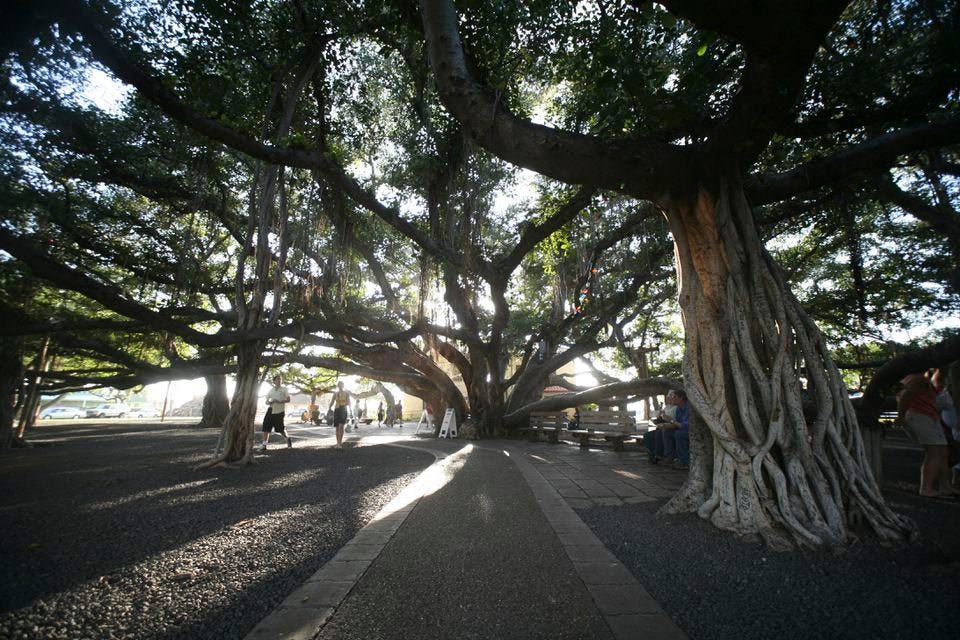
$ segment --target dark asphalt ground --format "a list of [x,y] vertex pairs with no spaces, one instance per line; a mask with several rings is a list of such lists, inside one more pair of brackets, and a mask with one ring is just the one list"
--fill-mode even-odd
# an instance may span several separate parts
[[213,449],[216,431],[154,425],[103,424],[40,428],[34,438],[51,445],[0,455],[0,546],[0,638],[239,638],[340,549],[391,498],[434,459],[430,454],[382,445],[337,451],[317,448],[273,448],[250,469],[191,471]]

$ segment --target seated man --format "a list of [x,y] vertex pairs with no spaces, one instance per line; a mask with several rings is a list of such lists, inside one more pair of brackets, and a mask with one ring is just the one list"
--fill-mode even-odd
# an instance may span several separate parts
[[664,407],[659,410],[657,415],[652,420],[653,423],[658,425],[658,429],[647,431],[643,437],[643,443],[648,452],[648,458],[651,463],[656,464],[664,457],[664,451],[662,425],[671,424],[675,419],[677,408],[675,401],[675,392],[671,390],[665,395]]
[[684,391],[679,390],[674,392],[674,400],[677,410],[673,421],[659,426],[657,431],[662,432],[663,456],[668,463],[675,462],[674,467],[678,469],[689,469],[689,407],[686,395]]

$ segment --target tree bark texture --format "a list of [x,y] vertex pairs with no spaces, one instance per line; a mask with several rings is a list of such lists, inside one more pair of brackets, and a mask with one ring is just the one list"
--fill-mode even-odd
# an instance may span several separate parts
[[23,437],[26,430],[34,428],[39,408],[40,400],[39,386],[42,380],[42,373],[48,369],[49,363],[48,353],[50,342],[50,336],[44,336],[38,356],[36,369],[39,373],[30,377],[25,402],[22,409],[15,436],[19,439]]
[[0,451],[10,448],[15,440],[14,427],[13,428],[16,401],[15,397],[22,385],[24,370],[21,353],[13,341],[2,341],[0,346],[4,347],[0,352]]
[[[915,536],[915,524],[887,508],[870,469],[853,410],[840,374],[830,357],[822,335],[789,290],[779,269],[763,248],[739,179],[717,178],[709,189],[701,184],[689,198],[674,198],[667,211],[676,244],[676,261],[687,347],[684,363],[685,390],[709,440],[694,426],[691,436],[692,467],[686,484],[664,509],[671,512],[694,511],[718,527],[748,538],[762,538],[772,547],[841,545],[851,538],[850,525],[864,520],[883,541],[904,540]],[[815,419],[808,424],[802,409],[803,393],[809,393],[818,408]],[[802,390],[801,374],[807,378],[807,391]]]

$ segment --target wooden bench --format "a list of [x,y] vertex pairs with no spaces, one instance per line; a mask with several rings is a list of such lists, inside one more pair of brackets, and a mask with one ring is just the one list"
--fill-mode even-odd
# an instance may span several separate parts
[[551,412],[531,412],[529,418],[529,437],[531,442],[539,442],[541,433],[546,434],[548,442],[554,444],[559,443],[559,435],[562,429],[566,426],[568,419],[566,413],[562,411]]
[[614,451],[623,451],[626,440],[642,439],[642,434],[637,432],[632,414],[627,411],[618,411],[603,410],[599,411],[580,411],[580,417],[579,428],[568,432],[579,439],[580,447],[588,447],[591,438],[601,438],[612,443]]

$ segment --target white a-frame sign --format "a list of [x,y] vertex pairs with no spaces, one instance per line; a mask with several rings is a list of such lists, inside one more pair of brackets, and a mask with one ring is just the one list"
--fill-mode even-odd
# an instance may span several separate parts
[[427,429],[432,432],[433,430],[433,422],[431,414],[425,409],[424,409],[419,420],[415,434],[418,434],[425,425]]
[[457,437],[457,425],[455,413],[452,408],[448,408],[445,413],[439,434],[439,438],[453,438]]

